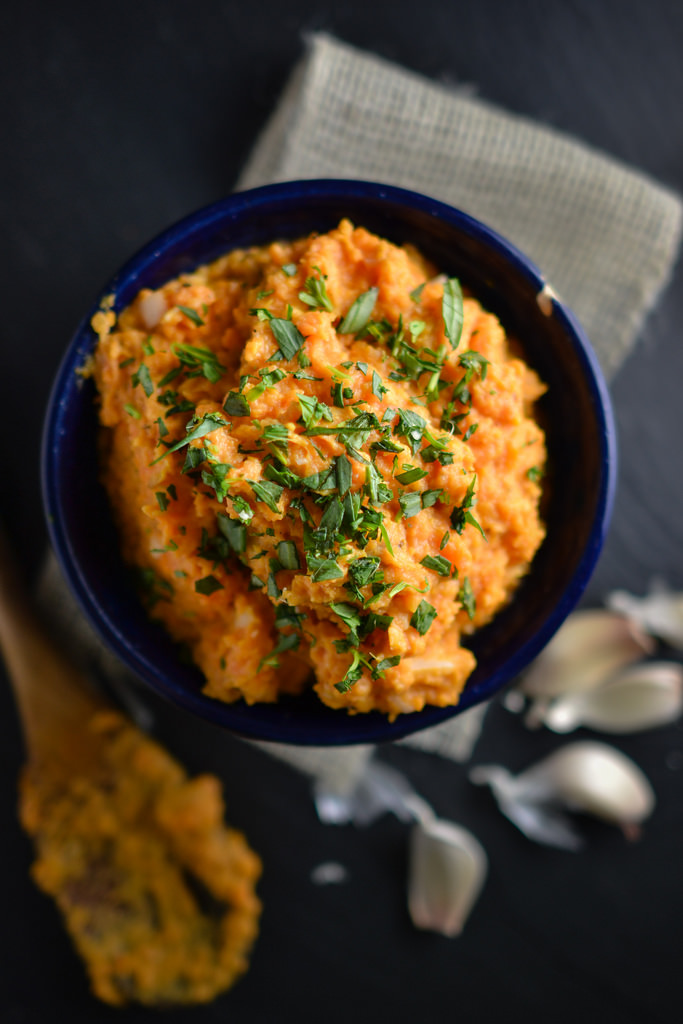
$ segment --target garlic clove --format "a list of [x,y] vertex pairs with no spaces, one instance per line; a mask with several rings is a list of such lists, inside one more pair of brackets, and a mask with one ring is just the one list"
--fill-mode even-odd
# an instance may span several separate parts
[[636,732],[660,726],[677,720],[683,712],[683,667],[674,662],[647,662],[624,668],[601,686],[591,691],[567,694],[550,702],[543,712],[542,720],[547,727],[558,733],[567,733],[580,726],[608,733],[621,734]]
[[589,690],[601,684],[619,668],[632,662],[651,652],[655,646],[652,639],[635,623],[614,611],[596,609],[578,611],[571,614],[535,660],[522,678],[519,688],[525,695],[542,699],[582,690]]
[[166,312],[167,308],[166,300],[162,291],[152,291],[145,294],[139,301],[139,312],[146,328],[150,330],[157,326]]
[[482,846],[469,831],[448,821],[433,818],[416,822],[411,831],[408,892],[408,908],[413,923],[417,928],[438,932],[450,938],[459,935],[482,889],[488,870],[488,859]]
[[655,796],[647,778],[632,760],[612,746],[594,741],[578,741],[562,747],[532,769],[523,773],[527,781],[540,771],[550,780],[558,795],[568,807],[597,817],[622,827],[639,824],[651,814],[655,805]]
[[625,591],[617,590],[608,595],[607,602],[609,608],[625,616],[648,632],[660,638],[676,649],[683,650],[683,593],[672,591],[660,581],[654,581],[646,597],[639,598]]
[[571,849],[579,848],[580,840],[563,810],[579,811],[620,826],[627,834],[632,834],[654,809],[655,797],[649,782],[637,765],[622,753],[609,745],[593,741],[579,741],[565,745],[546,758],[514,777],[501,766],[479,766],[470,772],[471,782],[490,786],[502,812],[530,838],[545,844]]

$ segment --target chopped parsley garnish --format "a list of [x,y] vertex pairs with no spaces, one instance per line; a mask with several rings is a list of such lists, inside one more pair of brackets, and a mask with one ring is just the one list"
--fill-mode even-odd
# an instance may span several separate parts
[[316,267],[315,269],[318,276],[310,276],[306,278],[305,285],[305,290],[299,292],[299,299],[306,304],[313,308],[327,310],[325,311],[332,312],[334,308],[327,292],[325,282],[325,275]]
[[378,287],[372,287],[356,299],[337,328],[338,332],[342,334],[358,334],[367,326],[375,306],[379,292]]
[[399,496],[399,503],[402,513],[403,518],[410,518],[418,514],[422,509],[422,501],[420,492],[405,492]]
[[460,602],[471,620],[473,619],[476,611],[476,600],[468,577],[464,578],[456,599]]
[[136,388],[140,383],[146,396],[149,397],[153,394],[154,388],[149,369],[143,362],[136,372],[132,376],[131,380],[133,388]]
[[155,496],[157,500],[160,509],[163,513],[167,510],[169,503],[169,499],[167,495],[163,492],[155,492]]
[[457,278],[450,278],[444,283],[442,302],[442,312],[446,337],[449,341],[452,349],[456,349],[461,337],[464,317],[462,289]]
[[380,400],[389,391],[382,383],[381,378],[377,371],[373,370],[372,377],[372,393]]
[[442,555],[436,556],[426,556],[421,560],[420,564],[446,578],[450,576],[452,569],[452,565],[450,561]]
[[476,372],[480,377],[482,381],[486,379],[488,367],[490,364],[488,359],[475,350],[468,350],[461,354],[458,359],[459,365],[463,367],[466,371],[466,379],[467,383]]
[[124,403],[124,409],[132,418],[137,419],[141,419],[141,413],[134,406],[129,403]]
[[223,375],[226,369],[219,361],[215,352],[208,348],[195,346],[185,343],[176,343],[171,347],[185,369],[188,377],[203,376],[212,383],[217,383]]
[[263,369],[259,370],[260,382],[246,391],[244,395],[245,399],[250,402],[261,396],[266,390],[273,387],[287,376],[286,372],[277,367],[270,370]]
[[406,485],[416,482],[428,475],[426,470],[419,467],[409,466],[405,466],[403,472],[396,474],[396,478],[401,484]]
[[225,427],[229,425],[220,413],[207,413],[198,420],[195,416],[190,420],[186,426],[186,437],[168,448],[164,453],[151,463],[152,466],[168,455],[187,445],[192,441],[202,437],[213,432],[221,427]]
[[223,404],[223,408],[228,415],[235,417],[250,416],[250,408],[249,403],[244,395],[238,392],[230,391],[227,396]]
[[203,326],[205,322],[196,310],[190,307],[178,304],[177,307],[195,326]]
[[278,503],[284,488],[275,482],[267,481],[256,482],[250,480],[248,482],[251,486],[255,496],[260,501],[264,502],[273,512],[278,513],[279,511]]
[[300,568],[300,563],[296,545],[291,541],[281,541],[277,547],[277,557],[283,569],[294,570]]
[[300,406],[303,424],[308,428],[313,427],[323,419],[329,421],[333,421],[333,416],[332,411],[326,403],[320,401],[314,396],[300,394],[296,396]]
[[526,475],[529,480],[533,482],[539,482],[543,477],[543,471],[542,467],[532,466],[527,470]]
[[208,596],[219,590],[224,589],[222,584],[214,575],[209,575],[196,581],[195,582],[195,592]]
[[278,351],[273,358],[283,358],[287,360],[293,359],[304,344],[305,340],[303,336],[298,329],[290,320],[272,317],[269,321],[272,330],[279,347]]
[[428,602],[422,599],[412,616],[409,623],[413,627],[422,635],[426,634],[437,615],[436,609]]
[[462,503],[458,506],[454,507],[450,518],[451,524],[458,534],[462,534],[466,524],[473,525],[481,534],[486,541],[486,536],[481,526],[475,517],[469,510],[476,502],[475,496],[476,474],[468,486],[467,491]]
[[289,277],[295,276],[297,272],[296,264],[292,263],[287,263],[289,264],[284,264],[281,268],[285,275]]
[[235,519],[223,513],[218,513],[217,518],[217,524],[221,534],[228,543],[232,551],[237,555],[245,553],[247,544],[247,531],[245,523],[237,519]]

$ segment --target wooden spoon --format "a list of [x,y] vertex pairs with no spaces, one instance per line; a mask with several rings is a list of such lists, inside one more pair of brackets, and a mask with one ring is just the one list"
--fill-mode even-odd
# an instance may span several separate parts
[[260,905],[255,889],[261,864],[241,834],[224,826],[220,780],[208,775],[191,779],[175,760],[96,693],[41,629],[32,612],[11,559],[7,542],[0,534],[0,645],[9,671],[29,753],[20,784],[20,818],[37,847],[32,873],[37,884],[54,898],[87,969],[95,995],[107,1002],[119,1005],[132,1000],[155,1006],[207,1002],[229,987],[247,967],[249,951],[257,933]]

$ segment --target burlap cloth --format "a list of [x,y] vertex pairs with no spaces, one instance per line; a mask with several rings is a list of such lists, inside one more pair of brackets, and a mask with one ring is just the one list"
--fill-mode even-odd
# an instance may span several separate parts
[[[646,316],[669,279],[680,241],[682,207],[679,198],[659,184],[555,130],[501,110],[474,96],[471,88],[452,88],[436,84],[321,33],[308,38],[306,49],[238,182],[239,190],[281,180],[328,177],[373,180],[415,189],[461,208],[500,232],[533,259],[558,294],[574,309],[591,340],[606,375],[611,377],[631,349]],[[64,587],[54,561],[48,562],[40,590],[53,618],[58,609],[60,631],[75,638],[77,645],[118,688],[129,709],[144,725],[144,707],[119,664],[99,646]],[[321,783],[341,790],[355,783],[371,752],[370,746],[321,749],[262,744],[264,749],[314,776]],[[484,711],[477,707],[442,725],[401,741],[461,761],[467,758],[478,735]]]

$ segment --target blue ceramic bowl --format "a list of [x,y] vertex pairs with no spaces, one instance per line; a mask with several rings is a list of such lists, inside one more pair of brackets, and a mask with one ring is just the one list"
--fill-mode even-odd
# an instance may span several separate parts
[[191,215],[159,236],[128,262],[103,289],[102,296],[113,294],[116,312],[128,305],[142,287],[153,288],[231,249],[328,230],[345,217],[397,243],[413,243],[443,271],[458,277],[522,342],[526,358],[549,387],[538,411],[547,433],[549,460],[544,511],[548,535],[511,604],[469,642],[479,662],[457,707],[403,715],[392,723],[378,713],[352,715],[324,707],[314,694],[269,705],[226,704],[203,695],[200,671],[181,662],[177,649],[161,627],[150,622],[137,597],[119,553],[119,545],[98,471],[96,440],[98,433],[93,384],[76,375],[96,343],[89,323],[101,297],[85,315],[67,351],[53,389],[45,424],[42,471],[44,499],[52,542],[68,582],[91,624],[109,647],[157,693],[215,723],[252,738],[298,744],[331,745],[392,740],[443,721],[494,695],[520,672],[550,639],[580,598],[601,550],[612,504],[616,463],[615,434],[608,393],[591,347],[571,312],[554,298],[550,307],[537,301],[545,282],[536,267],[507,241],[461,211],[410,191],[366,182],[325,180],[283,183],[237,194]]

